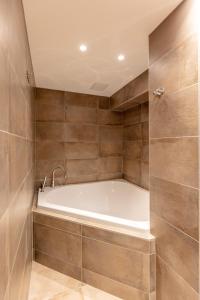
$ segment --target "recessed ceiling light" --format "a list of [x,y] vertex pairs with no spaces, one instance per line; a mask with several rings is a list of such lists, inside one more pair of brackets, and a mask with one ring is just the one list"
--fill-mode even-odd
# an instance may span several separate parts
[[80,47],[80,51],[82,52],[86,52],[87,50],[87,46],[85,44],[81,44]]
[[123,54],[119,54],[121,55],[118,55],[118,60],[121,61],[125,60],[125,56]]

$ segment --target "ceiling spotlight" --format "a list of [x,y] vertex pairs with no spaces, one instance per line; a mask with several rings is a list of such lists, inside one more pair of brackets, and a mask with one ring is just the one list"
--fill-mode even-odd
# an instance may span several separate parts
[[121,61],[125,60],[125,56],[123,54],[119,54],[121,55],[118,55],[118,60]]
[[80,47],[80,51],[82,52],[86,52],[87,50],[87,46],[85,44],[81,44]]

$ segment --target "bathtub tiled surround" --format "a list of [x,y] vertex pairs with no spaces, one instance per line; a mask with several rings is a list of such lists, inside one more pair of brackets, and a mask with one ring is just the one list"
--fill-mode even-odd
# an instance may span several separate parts
[[149,104],[150,103],[146,102],[142,104],[135,107],[124,112],[124,145],[123,168],[123,177],[127,180],[144,188],[147,189],[149,188]]
[[[13,1],[1,0],[0,3],[0,165],[1,169],[0,176],[0,300],[16,300],[27,299],[32,257],[32,235],[31,210],[34,187],[34,169],[33,164],[34,132],[33,128],[34,112],[33,108],[34,102],[34,92],[32,86],[34,86],[34,81],[26,29],[22,4],[20,0]],[[26,74],[27,70],[31,76],[31,80],[30,85],[27,81]]]
[[[37,89],[36,110],[36,137],[37,141],[36,152],[36,176],[38,183],[46,176],[51,177],[51,172],[54,167],[61,165],[67,170],[67,183],[75,183],[118,178],[122,177],[123,130],[123,117],[121,113],[109,111],[109,98],[82,94],[42,89]],[[57,183],[64,183],[63,173],[57,172]]]
[[[199,160],[198,95],[198,39],[194,22],[195,0],[186,0],[150,35],[150,68],[149,72],[150,88],[150,178],[151,232],[156,238],[157,269],[156,274],[157,300],[179,299],[192,300],[199,300],[199,169]],[[152,92],[159,87],[164,87],[166,92],[161,98],[153,97]]]
[[151,299],[154,295],[155,285],[155,250],[154,239],[146,240],[138,237],[83,224],[78,222],[72,222],[71,220],[63,219],[54,216],[49,213],[47,214],[35,211],[34,214],[34,238],[35,260],[40,263],[46,266],[112,294],[123,299],[132,300],[132,299],[143,300]]

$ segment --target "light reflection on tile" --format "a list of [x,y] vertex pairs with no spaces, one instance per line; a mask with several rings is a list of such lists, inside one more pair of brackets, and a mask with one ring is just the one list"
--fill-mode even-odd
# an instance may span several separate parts
[[46,267],[35,262],[33,262],[30,289],[29,296],[29,300],[103,300],[101,299],[108,300],[119,300],[121,299],[111,295],[83,283],[68,276],[62,274]]

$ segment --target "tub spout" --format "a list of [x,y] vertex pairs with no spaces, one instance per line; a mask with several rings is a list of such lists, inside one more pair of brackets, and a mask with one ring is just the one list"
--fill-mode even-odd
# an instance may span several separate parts
[[66,180],[67,177],[66,172],[64,168],[65,167],[59,166],[55,167],[52,171],[52,182],[51,187],[54,188],[55,186],[55,175],[56,171],[60,169],[61,170],[63,171],[65,180]]

